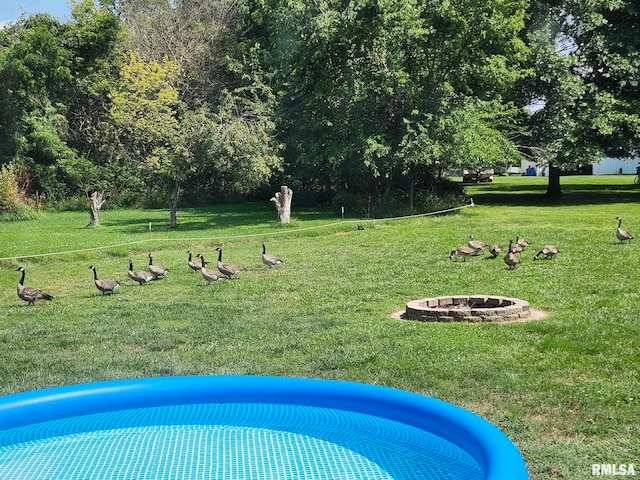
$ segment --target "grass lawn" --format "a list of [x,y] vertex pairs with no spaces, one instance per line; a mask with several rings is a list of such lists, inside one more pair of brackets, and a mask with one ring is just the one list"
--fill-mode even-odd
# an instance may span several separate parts
[[[453,214],[388,221],[340,221],[329,212],[295,209],[291,227],[277,226],[275,208],[268,202],[178,211],[179,228],[168,230],[168,210],[103,210],[100,229],[85,229],[88,212],[43,212],[37,221],[0,223],[0,394],[71,383],[131,377],[223,373],[298,376],[339,379],[390,386],[440,398],[476,412],[501,428],[522,451],[533,479],[588,479],[594,463],[634,464],[640,472],[640,260],[638,240],[620,246],[615,237],[616,216],[623,217],[623,227],[640,236],[640,187],[633,186],[633,176],[562,177],[566,198],[554,203],[544,201],[545,177],[499,177],[492,183],[467,187],[476,205]],[[486,294],[519,297],[549,315],[543,319],[505,324],[423,323],[391,318],[411,299],[450,294]],[[487,243],[506,244],[518,234],[531,242],[516,270],[509,271],[501,257],[449,261],[448,253],[472,236]],[[206,286],[201,276],[190,271],[186,263],[188,248],[214,262],[216,245],[224,247],[224,260],[249,267],[235,279]],[[148,251],[171,271],[166,278],[141,287],[126,277],[129,257],[137,270],[146,267]],[[15,295],[19,265],[27,268],[27,283],[51,293],[56,300],[28,306]],[[101,296],[92,283],[91,263],[96,266],[99,277],[120,279],[125,285],[113,296]],[[266,242],[268,251],[285,259],[285,264],[271,270],[260,262],[261,240]],[[537,249],[550,242],[562,251],[554,260],[532,261]]]

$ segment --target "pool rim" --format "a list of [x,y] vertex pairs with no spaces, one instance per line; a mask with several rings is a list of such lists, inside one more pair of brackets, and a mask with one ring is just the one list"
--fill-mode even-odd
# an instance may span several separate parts
[[474,413],[447,402],[419,394],[388,387],[347,381],[294,377],[239,375],[197,375],[111,380],[54,387],[7,395],[0,397],[0,431],[70,417],[140,408],[195,404],[232,403],[275,404],[322,407],[371,415],[412,426],[443,438],[467,452],[482,468],[485,480],[525,480],[529,478],[524,460],[516,446],[498,427]]

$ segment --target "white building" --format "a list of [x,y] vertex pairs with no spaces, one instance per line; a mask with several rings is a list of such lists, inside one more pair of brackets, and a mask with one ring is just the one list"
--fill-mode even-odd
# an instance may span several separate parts
[[[637,174],[637,169],[640,165],[640,157],[630,158],[615,158],[605,157],[600,162],[592,164],[592,175]],[[522,160],[519,170],[521,174],[525,174],[528,167],[532,167],[536,170],[536,175],[546,174],[546,169],[543,169],[534,162]]]
[[640,158],[630,158],[622,159],[605,157],[598,163],[593,164],[593,175],[623,174],[636,174],[636,168],[640,163]]

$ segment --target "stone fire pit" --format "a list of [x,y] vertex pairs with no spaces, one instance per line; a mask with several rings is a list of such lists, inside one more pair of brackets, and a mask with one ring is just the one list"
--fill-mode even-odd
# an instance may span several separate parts
[[403,318],[422,321],[445,322],[459,321],[474,322],[494,322],[511,321],[529,318],[531,314],[528,302],[519,299],[500,296],[476,295],[465,296],[464,295],[428,298],[407,302]]

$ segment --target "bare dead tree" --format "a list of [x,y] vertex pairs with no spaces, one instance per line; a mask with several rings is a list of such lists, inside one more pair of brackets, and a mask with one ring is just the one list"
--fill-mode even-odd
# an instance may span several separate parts
[[86,226],[94,228],[99,226],[99,216],[100,210],[106,200],[105,196],[104,191],[100,191],[94,190],[90,196],[88,197],[91,203],[90,208],[90,223]]
[[281,190],[274,195],[274,196],[269,200],[274,203],[278,213],[278,222],[284,224],[289,224],[290,222],[291,204],[293,192],[289,187],[285,186],[281,186]]
[[190,1],[178,0],[174,1],[160,0],[121,0],[119,8],[121,17],[126,25],[130,47],[146,59],[161,62],[165,56],[177,62],[182,67],[178,87],[186,101],[198,103],[209,98],[210,92],[217,92],[224,87],[224,75],[228,58],[228,46],[239,29],[240,16],[238,14],[240,0],[210,0]]

